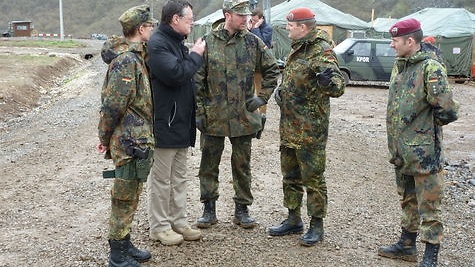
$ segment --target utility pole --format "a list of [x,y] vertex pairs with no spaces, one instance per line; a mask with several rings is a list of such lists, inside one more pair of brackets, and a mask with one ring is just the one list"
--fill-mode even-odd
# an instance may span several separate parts
[[62,0],[59,0],[59,9],[60,25],[60,40],[62,41],[64,40],[64,36],[63,19],[63,15]]
[[271,0],[263,0],[263,5],[264,15],[266,19],[266,24],[267,22],[270,26],[271,24]]
[[154,10],[154,2],[156,2],[159,0],[146,0],[147,4],[149,2],[150,4],[149,5],[152,19],[153,17],[154,19],[154,14],[153,16]]

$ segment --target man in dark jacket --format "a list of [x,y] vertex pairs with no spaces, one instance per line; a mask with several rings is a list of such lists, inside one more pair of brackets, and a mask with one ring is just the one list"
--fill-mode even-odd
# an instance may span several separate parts
[[150,39],[148,44],[149,52],[149,58],[148,62],[151,70],[154,110],[154,125],[155,145],[154,162],[148,182],[150,238],[161,242],[165,245],[176,245],[186,240],[197,240],[201,238],[201,232],[190,227],[186,218],[187,181],[186,174],[187,151],[190,146],[194,146],[196,137],[195,108],[195,100],[193,76],[202,64],[202,57],[205,47],[205,42],[201,40],[197,41],[190,51],[184,44],[184,40],[191,30],[193,19],[192,5],[185,0],[168,1],[163,7],[160,26]]
[[250,22],[249,25],[249,31],[255,34],[266,44],[268,48],[272,48],[272,35],[273,31],[272,27],[268,24],[267,23],[263,14],[262,10],[258,8],[257,8],[252,11]]
[[[264,42],[266,46],[270,49],[272,48],[272,36],[273,30],[271,26],[267,24],[265,18],[261,9],[260,8],[256,8],[252,11],[250,20],[248,26],[249,31],[256,35]],[[256,95],[258,95],[261,89],[262,75],[260,72],[256,72],[254,76],[254,84]],[[264,106],[259,107],[259,111],[263,117],[263,123],[265,122],[266,114],[266,109],[267,105],[262,105]]]

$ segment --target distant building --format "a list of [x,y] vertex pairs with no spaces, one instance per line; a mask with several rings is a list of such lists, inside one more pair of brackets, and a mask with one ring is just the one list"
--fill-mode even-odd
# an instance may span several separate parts
[[26,21],[10,21],[8,24],[8,31],[4,33],[3,32],[3,36],[8,37],[30,37],[32,33],[33,27],[32,21],[28,21],[24,20]]

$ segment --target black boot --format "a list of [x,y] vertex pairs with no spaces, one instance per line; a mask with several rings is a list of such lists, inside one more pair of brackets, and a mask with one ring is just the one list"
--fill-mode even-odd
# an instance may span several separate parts
[[396,259],[401,259],[407,261],[413,262],[417,262],[417,250],[416,243],[417,233],[413,233],[409,232],[402,228],[401,236],[398,242],[389,246],[385,247],[380,247],[378,251],[378,255],[385,257]]
[[269,235],[274,236],[280,236],[294,234],[300,234],[302,233],[304,228],[302,220],[300,216],[300,213],[298,209],[293,210],[289,210],[288,218],[281,223],[280,225],[276,226],[269,227],[268,230]]
[[126,240],[128,244],[128,254],[136,260],[136,261],[141,262],[145,262],[151,259],[151,254],[149,251],[145,250],[139,249],[133,245],[133,244],[130,240],[130,234],[127,234],[127,235],[124,240]]
[[426,243],[425,251],[424,254],[423,259],[419,266],[420,267],[436,267],[437,265],[437,259],[440,246],[441,245],[437,244]]
[[304,246],[312,246],[323,239],[324,232],[323,227],[323,222],[322,218],[318,218],[312,216],[309,229],[308,230],[300,239],[300,244]]
[[141,265],[135,260],[135,259],[128,254],[128,252],[129,244],[128,246],[129,241],[125,240],[109,240],[110,250],[109,263],[109,267],[146,267]]
[[236,202],[235,211],[233,222],[243,228],[248,229],[253,228],[257,225],[256,224],[255,220],[251,217],[250,218],[247,206],[248,205],[238,204]]
[[197,227],[200,228],[210,228],[210,227],[218,222],[216,215],[216,201],[214,200],[204,201],[204,209],[202,217],[200,217],[197,221]]

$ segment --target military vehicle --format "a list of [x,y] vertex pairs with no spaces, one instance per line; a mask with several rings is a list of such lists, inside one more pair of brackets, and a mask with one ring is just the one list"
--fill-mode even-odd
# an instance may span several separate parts
[[391,72],[395,58],[395,51],[390,46],[391,39],[362,39],[348,38],[339,44],[333,49],[337,56],[339,65],[345,80],[345,84],[347,84],[351,81],[375,81],[388,82],[390,78]]

